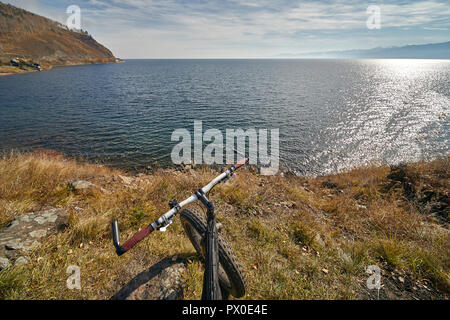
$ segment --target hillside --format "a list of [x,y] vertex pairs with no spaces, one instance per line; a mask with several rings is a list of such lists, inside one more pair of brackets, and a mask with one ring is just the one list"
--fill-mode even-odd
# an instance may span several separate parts
[[41,65],[45,68],[60,65],[69,65],[116,62],[116,60],[112,52],[100,44],[87,33],[70,31],[64,26],[59,23],[37,15],[11,5],[0,2],[0,61],[7,63],[11,59],[18,57],[23,59],[30,60]]
[[347,59],[351,58],[360,59],[450,59],[450,40],[449,42],[418,45],[411,45],[395,47],[381,48],[376,48],[364,50],[347,50],[339,51],[317,52],[302,54],[283,54],[278,57],[293,58],[297,57],[302,58],[343,58]]
[[[448,299],[450,280],[448,213],[449,158],[428,162],[413,163],[395,167],[365,167],[334,175],[314,178],[290,176],[261,176],[253,169],[240,169],[236,178],[216,187],[211,193],[222,228],[220,233],[228,242],[245,270],[248,284],[246,299],[378,299]],[[145,284],[150,268],[181,262],[184,299],[200,299],[203,271],[202,262],[184,233],[178,217],[165,233],[155,232],[130,252],[119,258],[115,254],[111,239],[110,220],[119,218],[122,241],[165,212],[171,199],[183,200],[219,173],[208,167],[158,169],[136,175],[94,164],[83,164],[53,152],[35,152],[31,154],[6,154],[0,158],[0,243],[12,241],[2,229],[10,222],[8,230],[22,226],[31,234],[30,219],[42,219],[65,213],[68,217],[65,228],[56,234],[49,235],[41,245],[20,253],[20,243],[11,244],[3,260],[5,267],[0,273],[0,299],[108,299],[131,288],[136,290],[136,282]],[[81,290],[69,290],[66,286],[67,268],[72,265],[80,266],[82,276]],[[365,284],[369,276],[366,271],[371,264],[381,268],[381,291],[369,290]],[[21,237],[28,241],[24,232],[16,232],[12,237]],[[74,180],[86,180],[74,187]]]

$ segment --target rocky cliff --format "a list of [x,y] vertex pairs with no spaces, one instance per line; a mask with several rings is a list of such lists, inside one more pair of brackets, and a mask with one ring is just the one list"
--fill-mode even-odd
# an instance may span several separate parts
[[84,32],[77,32],[69,30],[63,25],[59,23],[16,7],[6,4],[0,2],[0,60],[6,62],[10,59],[18,57],[31,60],[44,66],[67,65],[116,62],[116,59],[112,52],[100,44],[88,34]]

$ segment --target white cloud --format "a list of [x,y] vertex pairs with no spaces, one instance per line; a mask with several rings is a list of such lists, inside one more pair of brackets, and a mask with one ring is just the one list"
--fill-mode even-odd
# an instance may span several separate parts
[[4,2],[26,10],[53,20],[58,21],[64,24],[67,18],[65,11],[63,11],[55,8],[44,4],[38,0],[8,0]]
[[[81,0],[83,28],[87,29],[101,42],[112,48],[117,55],[124,57],[221,57],[237,56],[242,57],[267,56],[286,48],[304,51],[318,50],[323,45],[320,37],[327,33],[336,37],[327,43],[331,45],[347,40],[347,47],[351,32],[365,30],[368,16],[366,12],[368,4],[350,0],[335,0],[327,3],[307,1],[279,0],[215,0],[200,2],[196,1],[168,0],[85,0],[83,5]],[[443,29],[449,26],[450,9],[448,4],[434,0],[417,1],[412,3],[400,3],[384,0],[381,5],[381,20],[383,29],[392,28],[404,29],[419,28],[423,30],[427,28]],[[16,0],[15,3],[27,3],[28,7],[39,5],[37,0]]]

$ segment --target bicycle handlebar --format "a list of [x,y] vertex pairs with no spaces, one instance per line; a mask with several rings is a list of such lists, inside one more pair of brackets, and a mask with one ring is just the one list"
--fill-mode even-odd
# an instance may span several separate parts
[[[116,249],[116,252],[119,257],[131,249],[155,230],[165,228],[170,225],[174,217],[181,209],[181,208],[198,200],[196,193],[190,197],[174,207],[158,219],[132,236],[131,238],[122,245],[120,244],[119,229],[117,220],[112,222],[113,243]],[[208,185],[201,189],[206,195],[215,185],[226,180],[231,177],[232,173],[249,162],[249,158],[245,158],[240,161],[210,182]]]

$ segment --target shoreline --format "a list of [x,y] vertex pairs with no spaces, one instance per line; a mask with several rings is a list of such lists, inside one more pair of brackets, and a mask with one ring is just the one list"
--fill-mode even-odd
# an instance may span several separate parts
[[34,69],[30,69],[24,70],[17,67],[9,66],[1,66],[0,64],[0,77],[5,77],[13,75],[21,74],[25,74],[34,72],[38,72],[38,71]]
[[[129,164],[118,164],[105,162],[101,159],[97,158],[91,159],[80,156],[72,156],[61,153],[62,155],[85,164],[95,164],[103,167],[107,167],[116,170],[120,170],[133,175],[144,173],[151,173],[160,170],[172,170],[179,171],[187,167],[188,169],[205,168],[216,170],[222,170],[234,164],[211,164],[196,164],[192,162],[180,164],[158,160],[154,161],[150,161],[146,164],[135,165]],[[360,164],[351,166],[334,171],[312,173],[317,171],[305,169],[303,172],[280,165],[278,170],[273,176],[289,176],[303,178],[315,178],[348,173],[353,170],[370,168],[375,167],[379,168],[384,167],[395,167],[403,164],[422,163],[427,163],[439,160],[450,158],[450,155],[444,156],[437,155],[426,159],[408,161],[404,161],[397,163],[389,163],[385,161],[375,160]],[[260,174],[262,166],[258,165],[252,165],[248,164],[246,167]],[[47,150],[34,150],[37,152],[47,152]],[[60,153],[59,151],[49,150],[51,152]],[[24,152],[34,152],[33,150]],[[0,150],[0,157],[2,152]],[[237,158],[236,161],[241,160]],[[2,153],[8,153],[7,151]]]
[[[195,164],[194,162],[179,164],[175,164],[169,161],[157,160],[149,160],[147,164],[134,165],[125,161],[124,163],[108,162],[101,158],[91,158],[80,155],[68,155],[63,152],[51,149],[26,149],[22,150],[16,149],[0,149],[0,157],[12,154],[31,154],[36,153],[52,154],[76,161],[81,164],[90,165],[95,165],[108,168],[112,170],[119,170],[132,175],[143,174],[149,174],[159,170],[180,171],[185,170],[185,168],[192,169],[200,169],[205,168],[220,171],[234,164]],[[437,160],[450,159],[450,155],[436,155],[426,159],[422,159],[407,161],[403,161],[396,163],[390,163],[378,159],[340,169],[336,171],[319,172],[314,170],[303,170],[303,172],[280,165],[278,171],[273,175],[267,175],[272,176],[308,178],[316,178],[336,175],[345,174],[354,170],[371,168],[375,167],[379,168],[386,167],[386,168],[418,163],[429,163]],[[246,167],[261,175],[261,169],[266,167],[258,165],[252,165],[248,164]],[[236,157],[236,161],[241,160]]]
[[[125,61],[121,59],[120,60],[108,62],[104,62],[82,63],[65,64],[57,65],[48,65],[46,66],[40,71],[34,69],[30,69],[24,70],[17,67],[9,66],[10,65],[1,66],[0,64],[0,77],[5,77],[20,74],[26,74],[30,73],[39,72],[49,71],[53,69],[54,68],[76,66],[96,65],[109,64],[120,63],[124,63]],[[6,69],[10,72],[2,72],[2,69]]]

